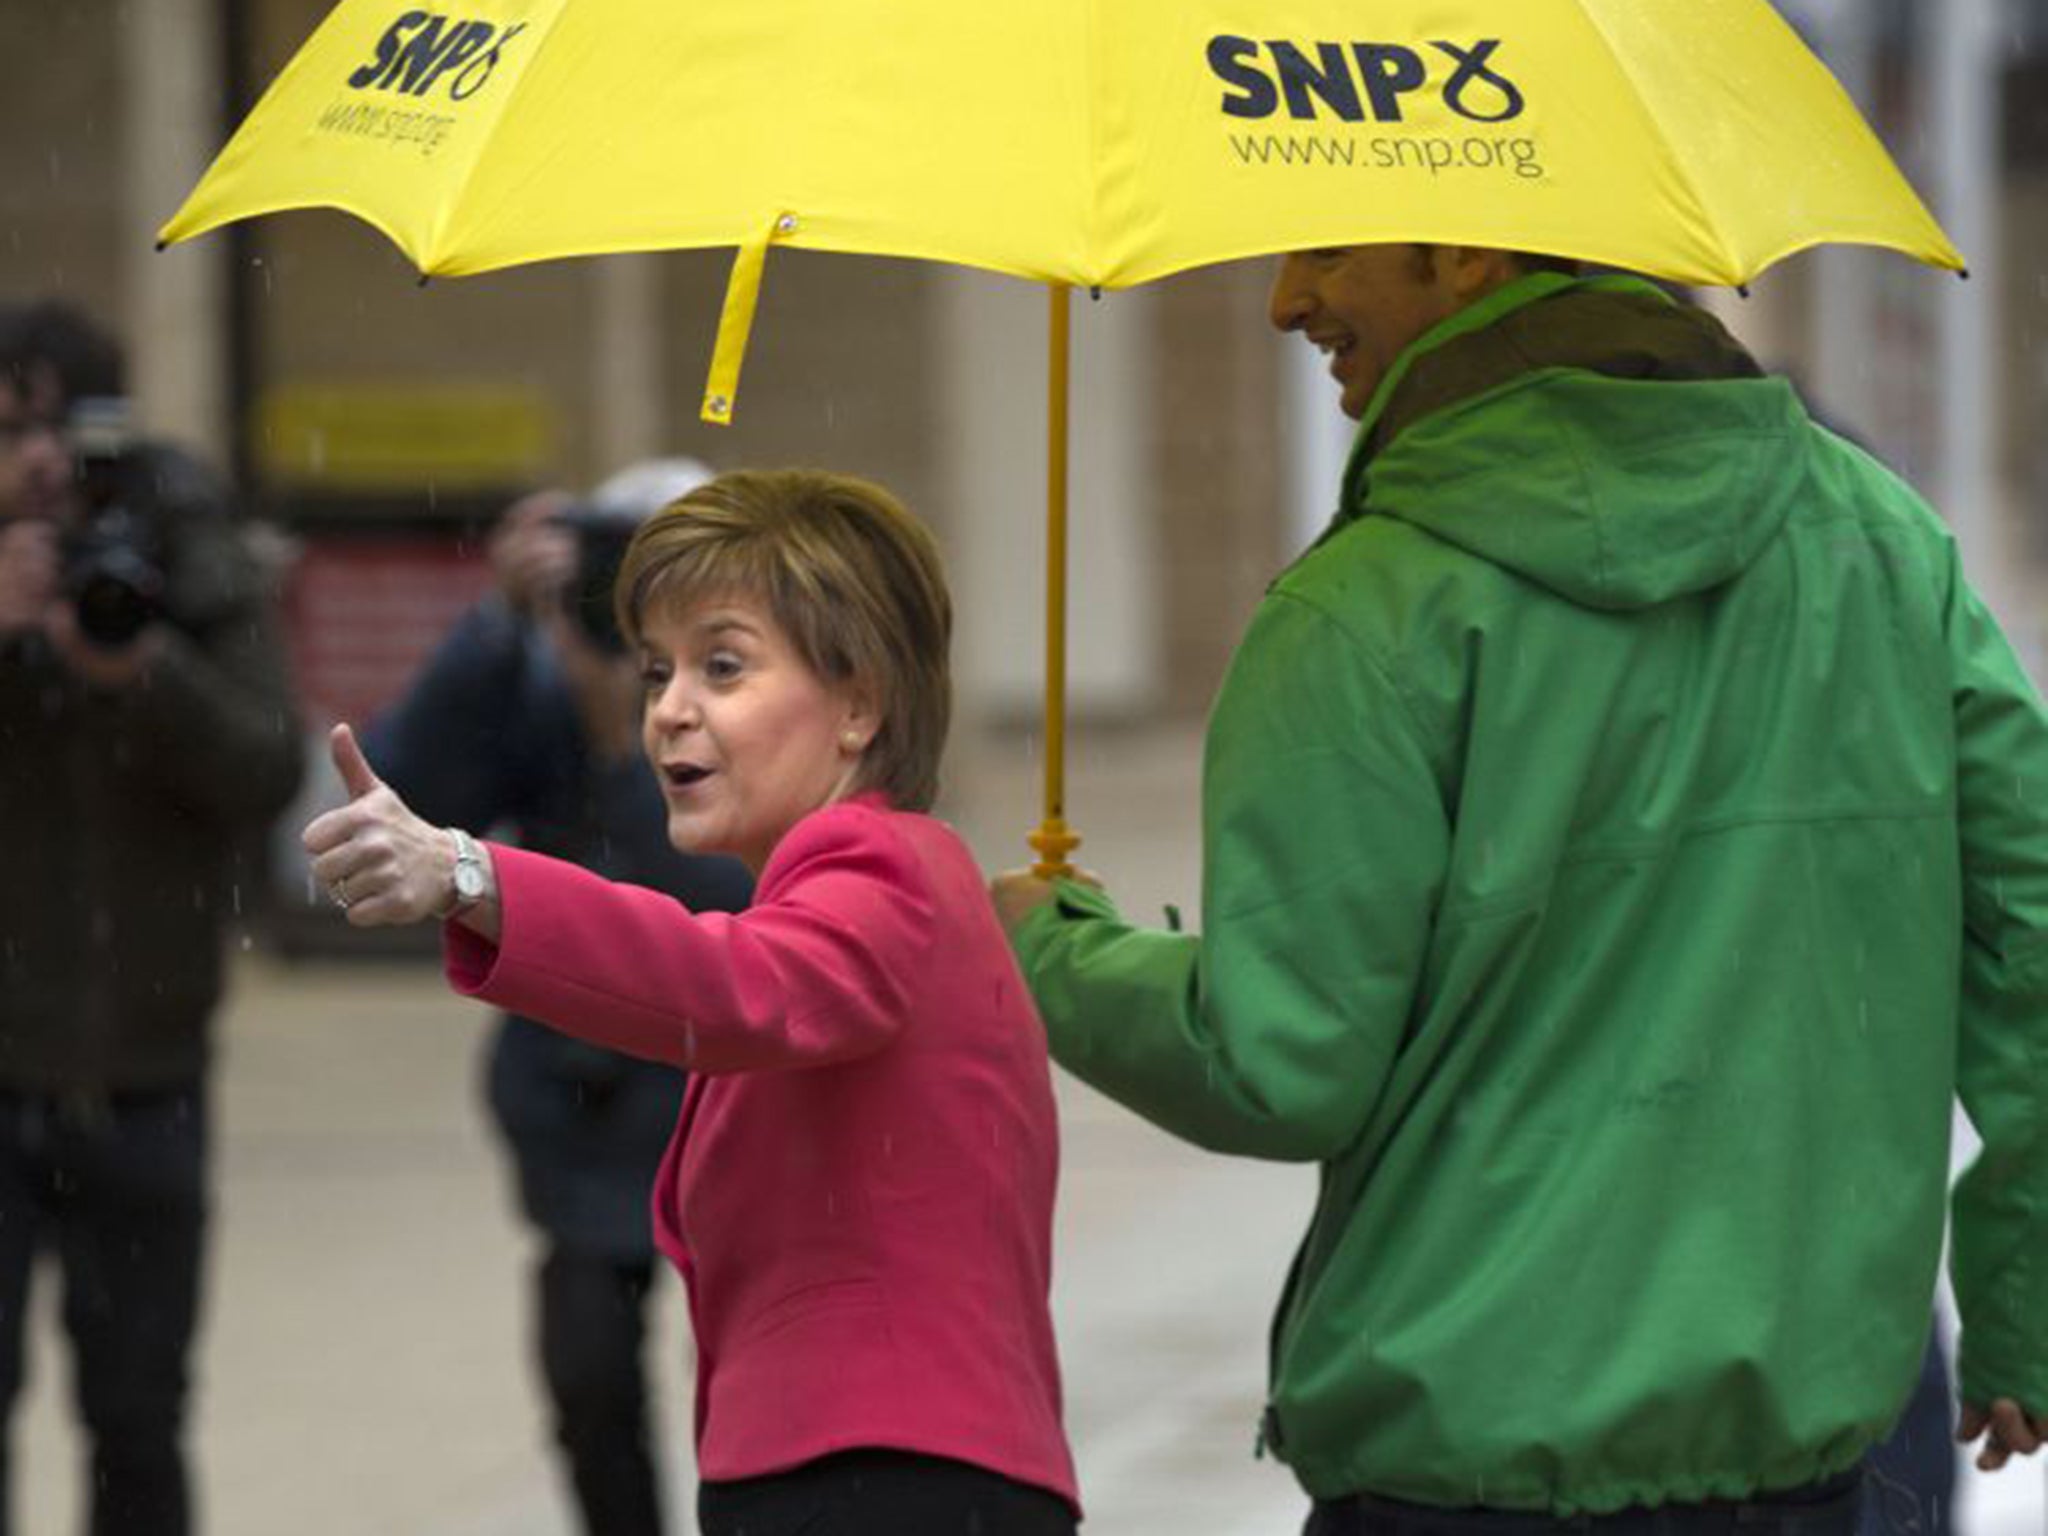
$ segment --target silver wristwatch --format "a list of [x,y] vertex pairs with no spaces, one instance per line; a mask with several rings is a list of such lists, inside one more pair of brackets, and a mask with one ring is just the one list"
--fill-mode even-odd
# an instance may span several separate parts
[[449,831],[455,847],[451,897],[440,914],[443,918],[455,917],[473,906],[486,897],[488,885],[482,850],[472,836],[462,829],[451,827]]

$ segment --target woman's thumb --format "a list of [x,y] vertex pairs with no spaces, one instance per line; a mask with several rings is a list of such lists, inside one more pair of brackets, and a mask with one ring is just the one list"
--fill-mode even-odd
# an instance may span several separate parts
[[330,749],[333,762],[345,789],[351,799],[358,799],[380,787],[380,782],[368,763],[350,725],[337,724],[330,733]]

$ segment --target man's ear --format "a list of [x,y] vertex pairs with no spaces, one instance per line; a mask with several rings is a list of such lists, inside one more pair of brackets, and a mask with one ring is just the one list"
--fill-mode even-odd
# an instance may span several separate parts
[[1474,246],[1440,246],[1439,250],[1439,266],[1454,298],[1462,306],[1476,301],[1516,277],[1519,269],[1513,254],[1497,248]]

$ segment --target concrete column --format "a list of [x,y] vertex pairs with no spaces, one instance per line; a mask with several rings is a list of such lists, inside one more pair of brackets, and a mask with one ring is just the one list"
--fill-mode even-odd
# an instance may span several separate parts
[[590,333],[592,478],[600,479],[629,462],[663,453],[673,426],[663,364],[665,307],[662,300],[661,265],[658,255],[619,255],[591,260],[594,318]]
[[[1003,716],[1029,719],[1039,710],[1043,663],[1047,296],[1042,285],[947,267],[936,274],[941,422],[938,479],[944,489],[957,618],[956,659],[961,695]],[[1159,675],[1158,570],[1150,545],[1153,490],[1144,471],[1156,426],[1144,374],[1148,294],[1141,289],[1091,299],[1077,291],[1072,303],[1069,704],[1075,715],[1137,712],[1155,697]]]
[[1970,262],[1970,281],[1945,278],[1940,313],[1940,454],[1936,496],[1980,582],[1992,578],[2004,564],[1999,558],[2002,498],[1997,447],[1998,406],[1997,253],[2001,236],[1998,201],[2002,171],[1999,128],[2002,78],[1997,55],[2001,0],[1942,0],[1938,14],[1928,18],[1932,56],[1930,128],[1937,146],[1940,189],[1935,208],[1949,234]]
[[226,242],[219,238],[200,239],[159,254],[154,249],[155,232],[186,196],[224,140],[221,21],[216,0],[132,0],[118,9],[116,27],[126,99],[123,105],[122,280],[125,291],[121,324],[138,424],[150,432],[187,444],[218,464],[228,464],[234,424],[228,420],[227,374],[229,331],[225,276]]
[[[1870,442],[1876,439],[1879,416],[1874,388],[1872,336],[1876,319],[1875,263],[1899,258],[1862,247],[1835,245],[1822,248],[1815,258],[1813,387],[1815,404],[1830,418]],[[1864,0],[1808,0],[1805,6],[1815,46],[1853,101],[1870,117],[1876,48],[1873,8]]]

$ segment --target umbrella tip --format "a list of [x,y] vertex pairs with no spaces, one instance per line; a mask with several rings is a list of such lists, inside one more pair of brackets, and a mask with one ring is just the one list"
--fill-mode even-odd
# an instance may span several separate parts
[[423,289],[428,286],[430,279],[430,275],[422,271],[418,276],[416,284],[418,288]]
[[160,254],[164,252],[168,249],[169,241],[158,237],[153,243],[154,252]]
[[1966,282],[1970,281],[1972,277],[1971,270],[1966,266],[1956,268],[1959,279]]
[[1736,292],[1742,299],[1747,300],[1751,298],[1751,287],[1747,284],[1738,284],[1736,287]]

